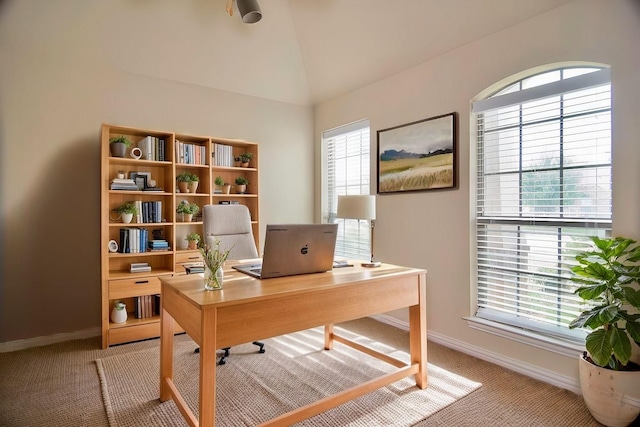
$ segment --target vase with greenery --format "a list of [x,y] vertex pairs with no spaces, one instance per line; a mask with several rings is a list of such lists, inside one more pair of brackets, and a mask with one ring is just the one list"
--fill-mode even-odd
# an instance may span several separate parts
[[234,158],[235,161],[240,163],[242,167],[248,167],[250,161],[253,157],[253,153],[249,152],[245,152]]
[[195,174],[188,174],[190,175],[188,183],[188,191],[191,193],[196,193],[197,187],[198,189],[199,180],[199,176]]
[[198,244],[201,239],[201,237],[198,233],[192,232],[188,234],[187,234],[186,238],[184,239],[188,241],[188,249],[194,250],[197,249]]
[[230,190],[230,184],[225,183],[224,179],[220,176],[217,176],[214,180],[214,182],[220,192],[225,194],[229,194]]
[[189,185],[191,181],[191,176],[192,174],[188,172],[184,172],[177,175],[176,179],[178,183],[178,189],[180,193],[188,193],[189,191]]
[[127,148],[129,148],[132,144],[130,140],[126,137],[122,135],[110,137],[109,142],[111,156],[116,157],[125,157]]
[[130,223],[132,220],[134,215],[138,214],[138,210],[134,202],[128,201],[117,207],[113,211],[118,214],[123,223]]
[[248,179],[242,176],[238,176],[235,180],[235,184],[238,185],[236,189],[238,194],[244,194],[246,191],[246,187],[249,183]]
[[[581,252],[575,257],[579,264],[571,268],[573,275],[571,279],[580,286],[574,291],[590,306],[569,324],[569,328],[586,328],[589,332],[585,339],[586,352],[581,356],[580,365],[581,387],[586,404],[593,416],[604,425],[627,425],[640,414],[640,408],[616,402],[615,396],[622,396],[635,393],[635,398],[640,400],[640,366],[632,361],[632,343],[640,347],[640,290],[637,283],[640,278],[640,248],[633,239],[621,237],[606,238],[590,237],[594,244],[593,249]],[[609,373],[598,374],[597,369],[606,369]],[[611,407],[617,407],[617,414],[612,415]],[[607,400],[609,396],[614,396],[614,401]]]
[[177,214],[181,214],[182,222],[191,222],[194,215],[198,213],[200,209],[198,205],[194,203],[190,203],[186,200],[179,203],[176,209]]
[[204,278],[204,286],[205,290],[218,290],[222,289],[224,276],[222,267],[229,255],[231,248],[225,251],[220,251],[220,241],[216,239],[213,246],[210,246],[206,244],[200,246],[199,250],[202,256],[205,267]]

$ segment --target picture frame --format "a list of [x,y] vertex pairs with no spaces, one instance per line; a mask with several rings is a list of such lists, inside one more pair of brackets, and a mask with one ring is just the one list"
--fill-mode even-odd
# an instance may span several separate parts
[[378,158],[377,177],[377,194],[435,190],[457,189],[458,184],[457,155],[457,113],[453,112],[377,131],[377,154]]

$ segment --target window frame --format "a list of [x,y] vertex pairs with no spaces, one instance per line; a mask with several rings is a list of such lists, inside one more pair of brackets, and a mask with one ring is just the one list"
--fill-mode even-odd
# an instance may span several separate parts
[[[336,218],[338,195],[371,194],[371,134],[369,119],[364,119],[321,132],[321,138],[321,222],[326,223],[338,223],[338,232],[335,257],[353,259],[370,259],[370,227],[367,221]],[[332,147],[329,142],[337,140],[345,145],[344,150],[339,150],[341,154],[336,154],[336,147]],[[360,170],[355,179],[351,173],[350,181],[346,177],[349,173],[349,165],[354,169]],[[331,170],[329,170],[332,161],[344,162],[341,168],[337,170],[336,162]],[[350,150],[345,146],[355,143],[356,138],[360,147]],[[338,185],[336,181],[336,173],[345,175]],[[358,167],[352,167],[357,163]]]
[[[475,193],[475,202],[472,206],[473,227],[471,237],[471,265],[477,266],[471,274],[473,295],[477,312],[465,318],[470,327],[568,355],[583,347],[585,331],[572,330],[559,326],[563,330],[558,334],[550,328],[531,328],[526,325],[532,321],[524,321],[522,325],[503,318],[495,313],[483,313],[479,303],[480,299],[479,295],[480,287],[479,281],[480,261],[479,254],[480,226],[489,223],[501,223],[522,226],[554,225],[558,227],[568,227],[569,223],[610,234],[612,222],[612,212],[607,219],[587,218],[580,220],[563,220],[525,217],[507,218],[494,218],[480,217],[481,199],[480,188],[484,178],[480,157],[484,148],[479,146],[483,135],[477,126],[472,126],[472,135],[478,144],[477,151],[471,155],[472,168],[471,179],[478,180],[470,186]],[[575,66],[550,68],[533,73],[509,82],[503,81],[498,89],[487,96],[472,103],[472,118],[477,121],[484,112],[511,106],[521,105],[532,100],[555,95],[564,95],[579,90],[611,84],[609,68],[587,64]],[[569,70],[573,68],[591,68],[600,70],[518,91],[509,91],[515,84],[521,85],[528,79],[555,71]],[[568,169],[562,162],[558,167],[549,168],[550,171]],[[565,115],[561,114],[548,120],[563,120]],[[606,166],[609,166],[611,178],[613,174],[612,158]],[[612,194],[609,199],[609,210],[613,209]],[[606,109],[611,115],[612,109],[610,103]],[[613,119],[609,116],[609,133]],[[520,163],[518,173],[522,175],[522,163]],[[521,130],[523,125],[520,120],[518,126]],[[593,164],[585,167],[594,168]],[[519,198],[522,203],[522,194]]]

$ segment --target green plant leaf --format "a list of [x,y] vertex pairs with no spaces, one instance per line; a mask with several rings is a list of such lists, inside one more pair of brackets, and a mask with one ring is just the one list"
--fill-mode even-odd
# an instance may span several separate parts
[[582,298],[586,300],[592,300],[598,298],[607,288],[607,284],[597,284],[599,285],[585,286],[576,289],[575,293],[576,293]]
[[640,345],[640,322],[636,321],[631,321],[627,320],[626,327],[626,331],[637,344]]
[[640,290],[637,290],[630,287],[623,287],[621,291],[622,292],[627,303],[640,310]]
[[585,343],[587,350],[594,362],[599,366],[603,367],[608,365],[610,359],[613,352],[613,349],[611,343],[611,332],[603,329],[599,329],[589,334],[586,338]]
[[615,305],[608,305],[608,306],[601,308],[598,313],[598,320],[603,324],[612,323],[618,315],[618,307]]
[[613,324],[610,330],[611,334],[611,342],[614,354],[619,361],[622,365],[626,365],[629,361],[631,356],[632,350],[630,341],[628,336],[625,331],[626,330],[621,329],[614,325]]
[[598,319],[599,309],[597,308],[582,312],[582,313],[568,325],[570,329],[586,327],[589,322],[593,319]]

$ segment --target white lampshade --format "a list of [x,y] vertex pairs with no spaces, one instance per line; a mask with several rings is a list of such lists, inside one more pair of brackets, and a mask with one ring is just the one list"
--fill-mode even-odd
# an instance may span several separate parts
[[337,213],[336,217],[346,219],[351,219],[374,220],[376,217],[376,200],[374,195],[338,195]]

